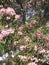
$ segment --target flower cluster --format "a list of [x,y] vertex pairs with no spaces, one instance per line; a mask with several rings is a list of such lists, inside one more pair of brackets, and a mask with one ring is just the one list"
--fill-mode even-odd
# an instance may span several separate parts
[[30,58],[30,57],[19,55],[18,56],[19,58],[24,61],[28,61]]
[[1,31],[0,36],[0,40],[1,40],[5,37],[9,35],[14,33],[14,29],[8,28],[10,29],[5,29]]
[[24,51],[22,50],[26,49],[26,46],[22,45],[20,47],[20,51]]
[[17,15],[14,9],[10,7],[6,8],[1,8],[0,11],[0,16],[7,15],[6,20],[9,20],[10,18],[10,16],[14,16],[16,20],[19,19],[20,19],[20,15]]
[[20,31],[18,31],[18,35],[22,36],[24,34]]
[[20,31],[22,31],[24,27],[22,24],[18,29]]
[[37,64],[33,62],[29,62],[31,63],[28,63],[28,65],[37,65]]
[[45,38],[45,40],[48,44],[49,41],[49,36]]
[[42,37],[42,33],[40,32],[36,32],[36,34],[35,34],[38,39],[41,39]]
[[[0,65],[49,65],[49,22],[45,21],[47,22],[44,21],[47,20],[47,16],[48,18],[47,14],[48,14],[47,12],[45,13],[46,10],[47,9],[49,10],[47,7],[48,7],[49,3],[48,5],[48,0],[22,0],[22,1],[20,0],[22,4],[23,8],[21,10],[21,6],[17,3],[18,0],[17,1],[15,0],[6,0],[8,2],[6,4],[5,1],[5,0],[3,1],[4,0],[1,0],[0,0],[0,5],[1,3],[1,1],[2,1],[3,6],[1,5],[0,6]],[[10,5],[9,1],[12,3]],[[13,3],[15,4],[13,7]],[[44,16],[44,12],[45,14],[45,18]],[[16,9],[15,7],[16,4]],[[2,64],[3,63],[5,64]]]
[[30,37],[26,36],[24,38],[24,42],[28,43],[32,41],[31,40]]
[[18,55],[19,58],[23,61],[30,61],[28,60],[32,61],[36,62],[35,63],[39,61],[40,60],[36,58],[38,57],[34,57],[28,56]]

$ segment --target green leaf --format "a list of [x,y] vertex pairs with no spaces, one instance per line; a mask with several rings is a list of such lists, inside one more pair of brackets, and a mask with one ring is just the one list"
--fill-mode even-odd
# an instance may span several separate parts
[[0,56],[2,53],[3,49],[3,45],[1,43],[0,45]]

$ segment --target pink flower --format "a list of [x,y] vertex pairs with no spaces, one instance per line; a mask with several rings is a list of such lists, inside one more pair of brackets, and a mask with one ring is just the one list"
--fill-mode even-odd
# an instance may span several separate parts
[[13,8],[8,7],[6,10],[6,14],[11,15],[9,16],[14,16],[16,14]]
[[23,26],[21,26],[17,29],[20,31],[24,30],[23,29]]
[[37,50],[37,46],[35,44],[34,49],[36,52]]
[[11,34],[15,33],[14,32],[14,29],[10,28],[6,31],[9,32]]
[[49,42],[49,36],[47,38],[46,36],[46,40],[45,38],[46,42]]
[[0,12],[1,17],[4,13],[5,15],[6,9],[5,8],[1,8],[0,11]]
[[38,52],[41,54],[45,53],[45,49],[43,49]]
[[39,62],[38,61],[37,57],[35,57],[31,60],[33,61],[34,60],[35,62]]
[[12,28],[5,30],[0,31],[2,32],[0,33],[4,36],[2,37],[5,37],[9,35],[14,33],[14,29],[10,29]]
[[19,58],[23,61],[28,61],[32,59],[32,57],[28,56],[18,55]]
[[17,15],[16,13],[15,18],[16,20],[20,19],[20,15]]
[[36,37],[40,39],[41,37],[42,39],[42,33],[41,32],[37,32],[36,35]]
[[20,31],[18,31],[18,35],[22,36],[24,34]]
[[1,33],[3,36],[4,37],[9,35],[9,32],[5,31],[7,30],[2,30]]
[[49,50],[47,50],[46,53],[49,54]]
[[24,36],[24,41],[27,43],[31,42],[31,40],[27,35],[25,38]]
[[10,20],[10,16],[9,18],[7,15],[6,20]]
[[28,57],[26,56],[18,55],[19,58],[23,61],[28,61]]
[[26,46],[22,45],[20,47],[20,51],[24,51],[22,50],[26,49]]
[[4,39],[3,38],[3,35],[1,33],[0,35],[0,40]]
[[34,62],[30,62],[30,63],[27,64],[29,65],[38,65]]

